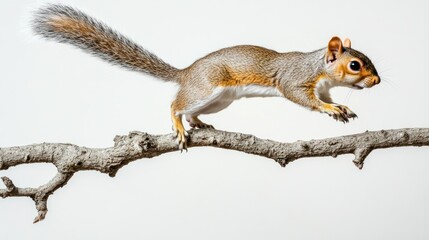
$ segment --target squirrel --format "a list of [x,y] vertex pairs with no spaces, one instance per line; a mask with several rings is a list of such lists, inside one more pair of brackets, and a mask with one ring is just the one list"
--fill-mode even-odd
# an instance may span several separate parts
[[214,113],[226,108],[235,100],[245,97],[283,97],[297,104],[312,110],[327,114],[335,119],[345,123],[358,116],[347,107],[333,102],[329,93],[330,88],[337,86],[343,86],[355,89],[369,88],[380,83],[380,78],[372,62],[367,56],[351,47],[351,40],[345,39],[343,43],[340,38],[335,36],[331,38],[326,47],[310,52],[291,52],[281,53],[258,46],[244,45],[225,48],[211,53],[197,60],[187,68],[179,69],[172,66],[124,36],[115,31],[103,23],[74,8],[58,4],[49,4],[36,11],[32,23],[32,28],[35,33],[45,38],[74,45],[113,64],[154,76],[165,81],[175,82],[180,86],[177,95],[171,106],[171,115],[174,131],[176,135],[179,150],[186,150],[188,134],[182,123],[183,114],[192,128],[213,128],[213,126],[202,122],[198,115]]

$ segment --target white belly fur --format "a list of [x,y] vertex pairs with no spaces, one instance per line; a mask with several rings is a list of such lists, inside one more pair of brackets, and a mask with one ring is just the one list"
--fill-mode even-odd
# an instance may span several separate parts
[[233,101],[245,97],[279,97],[283,95],[274,87],[270,87],[257,85],[246,85],[248,86],[226,87],[218,87],[213,91],[211,96],[195,104],[188,109],[184,110],[182,114],[192,115],[207,114],[218,112],[229,106]]

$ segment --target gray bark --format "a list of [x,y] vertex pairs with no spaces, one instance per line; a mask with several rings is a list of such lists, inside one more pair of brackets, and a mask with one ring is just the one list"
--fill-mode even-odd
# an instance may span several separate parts
[[[44,219],[47,212],[47,199],[55,191],[66,184],[75,172],[86,170],[94,170],[114,176],[119,169],[135,159],[150,158],[169,152],[178,151],[176,142],[173,134],[161,135],[152,135],[140,132],[132,132],[128,135],[114,137],[114,147],[106,148],[90,148],[77,146],[72,144],[52,143],[43,143],[16,147],[0,148],[0,170],[5,170],[11,167],[23,164],[40,163],[51,163],[56,166],[58,172],[55,177],[47,183],[36,188],[24,188],[16,187],[10,178],[1,177],[7,189],[0,189],[0,196],[4,198],[9,197],[29,197],[34,200],[38,214],[34,220],[35,223]],[[207,129],[189,131],[190,135],[188,148],[207,146],[235,150],[251,154],[262,156],[273,159],[283,167],[295,160],[306,157],[335,156],[343,154],[355,154],[353,163],[361,170],[365,159],[373,149],[407,146],[429,146],[429,128],[413,128],[408,129],[383,130],[324,139],[305,141],[299,141],[291,143],[282,143],[269,140],[260,139],[252,135]]]

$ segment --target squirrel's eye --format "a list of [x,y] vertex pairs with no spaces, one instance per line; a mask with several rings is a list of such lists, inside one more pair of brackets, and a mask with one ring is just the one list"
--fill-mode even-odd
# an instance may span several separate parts
[[349,67],[352,71],[356,72],[360,71],[361,67],[361,64],[357,61],[352,61],[349,63]]

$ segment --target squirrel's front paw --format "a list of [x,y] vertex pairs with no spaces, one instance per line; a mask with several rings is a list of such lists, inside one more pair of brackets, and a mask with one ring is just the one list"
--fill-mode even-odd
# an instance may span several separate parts
[[357,115],[346,106],[337,104],[325,104],[321,110],[321,112],[327,113],[328,115],[333,117],[334,119],[338,121],[338,120],[344,123],[349,122],[349,119],[352,118],[357,118]]

